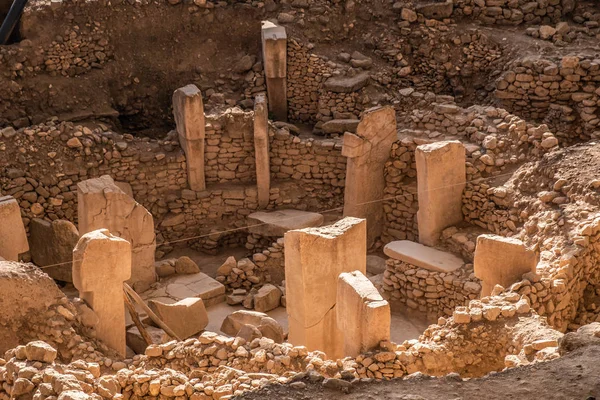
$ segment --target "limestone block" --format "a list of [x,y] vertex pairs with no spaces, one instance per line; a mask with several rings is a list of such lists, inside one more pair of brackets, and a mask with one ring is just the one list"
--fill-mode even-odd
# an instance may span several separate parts
[[56,359],[57,355],[57,350],[48,344],[42,341],[33,341],[28,343],[25,347],[25,353],[27,360],[32,361],[40,361],[46,363],[52,363]]
[[21,216],[20,208],[18,203],[12,196],[2,196],[0,200],[0,256],[9,261],[19,261],[19,255],[29,250],[25,228]]
[[202,95],[199,89],[194,85],[191,84],[175,90],[172,100],[174,117],[176,124],[180,144],[186,156],[188,178],[188,182],[191,190],[198,191],[206,190],[205,177],[204,150],[205,128],[205,119]]
[[176,301],[182,300],[189,297],[197,297],[202,299],[206,307],[225,301],[225,286],[204,273],[200,272],[201,273],[182,275],[172,275],[162,280],[149,290],[143,293],[143,298],[149,300],[155,299],[163,302]]
[[220,330],[224,333],[231,336],[236,336],[241,329],[246,325],[249,325],[257,328],[261,332],[262,336],[272,339],[277,343],[283,343],[284,335],[283,329],[277,321],[266,314],[260,312],[244,310],[240,310],[228,315],[223,322]]
[[356,134],[345,133],[342,154],[348,157],[346,169],[346,182],[344,194],[344,215],[367,219],[367,242],[369,247],[381,235],[384,223],[384,212],[382,199],[384,198],[385,182],[384,172],[385,164],[389,158],[391,145],[397,139],[396,118],[394,108],[390,106],[369,109],[365,111],[356,129]]
[[339,329],[344,332],[344,356],[355,357],[360,354],[374,350],[379,346],[380,342],[390,339],[391,312],[389,303],[385,301],[370,280],[362,273],[358,271],[343,273],[339,275],[337,286],[337,299],[336,303],[337,313],[337,324]]
[[287,231],[295,229],[301,229],[311,227],[316,227],[322,224],[324,219],[323,214],[291,209],[286,210],[281,210],[266,212],[258,212],[248,215],[249,232],[263,236],[282,237]]
[[[137,327],[133,326],[127,330],[126,335],[127,346],[131,349],[137,354],[144,354],[147,347],[147,345],[144,339],[139,331]],[[146,330],[152,339],[154,344],[159,344],[164,343],[171,339],[162,329],[151,326],[147,326]]]
[[460,268],[465,264],[463,260],[453,254],[422,245],[411,241],[403,240],[401,241],[394,241],[387,244],[384,248],[384,253],[389,257],[418,267],[437,272],[452,272]]
[[68,282],[72,282],[72,261],[73,251],[79,239],[79,233],[74,224],[66,220],[56,220],[51,222],[36,218],[33,218],[29,224],[30,236],[29,240],[30,244],[30,252],[33,262],[37,265],[41,267],[57,264],[63,264],[54,267],[44,268],[44,272],[56,280]]
[[507,288],[514,283],[520,281],[523,274],[536,271],[537,259],[535,252],[527,249],[523,242],[517,239],[504,237],[495,235],[486,234],[478,236],[474,259],[474,272],[476,277],[482,280],[482,286],[481,297],[490,296],[495,284]]
[[324,351],[330,359],[340,358],[343,354],[344,333],[337,327],[336,312],[337,280],[340,273],[358,270],[364,274],[366,270],[366,221],[362,219],[347,217],[332,225],[322,227],[288,231],[285,235],[285,252],[286,302],[289,325],[289,341],[295,345],[304,345],[310,350]]
[[154,300],[149,301],[148,305],[166,325],[174,331],[181,339],[185,339],[203,330],[208,325],[208,316],[202,299],[193,297],[194,298],[186,298],[175,303],[169,304]]
[[268,111],[266,98],[264,94],[260,94],[255,97],[254,116],[254,140],[257,183],[258,201],[259,208],[265,208],[268,206],[270,197],[270,164],[269,147],[268,124]]
[[269,21],[263,21],[261,31],[263,62],[267,87],[269,109],[276,120],[283,121],[287,121],[287,84],[286,80],[287,74],[287,36],[285,28],[277,25]]
[[79,233],[83,235],[97,229],[107,229],[113,234],[130,242],[132,250],[132,266],[131,281],[134,285],[139,282],[148,285],[156,281],[156,276],[154,268],[156,243],[153,218],[151,214],[140,204],[121,190],[107,174],[98,178],[86,180],[78,183],[78,213]]
[[275,286],[270,284],[266,284],[258,290],[258,291],[254,296],[254,309],[259,312],[267,312],[279,307],[282,294],[280,290]]
[[419,242],[429,246],[435,246],[443,229],[461,222],[463,218],[462,209],[462,193],[466,184],[466,158],[464,145],[457,141],[445,141],[421,145],[417,147],[415,154],[417,174],[418,196],[419,209],[417,215],[419,235]]
[[100,229],[84,234],[73,251],[73,284],[79,291],[79,297],[85,301],[96,314],[99,320],[96,326],[97,337],[108,346],[118,352],[124,358],[126,354],[125,321],[125,308],[123,296],[123,282],[131,277],[131,267],[132,255],[130,242],[112,235],[105,229]]

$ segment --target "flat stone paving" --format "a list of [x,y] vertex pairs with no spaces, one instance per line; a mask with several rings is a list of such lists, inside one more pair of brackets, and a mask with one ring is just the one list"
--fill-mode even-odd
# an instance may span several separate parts
[[465,263],[462,259],[450,253],[442,251],[414,242],[405,240],[389,242],[384,248],[384,253],[389,257],[419,267],[432,271],[441,272],[452,272],[462,267]]

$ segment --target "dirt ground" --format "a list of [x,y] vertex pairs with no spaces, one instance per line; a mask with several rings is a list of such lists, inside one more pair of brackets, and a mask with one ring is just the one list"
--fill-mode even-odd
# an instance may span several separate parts
[[364,400],[384,399],[411,400],[483,399],[487,400],[512,399],[581,399],[592,400],[600,397],[600,346],[587,346],[579,349],[556,360],[525,367],[521,367],[494,374],[482,378],[461,381],[457,376],[449,376],[441,378],[432,378],[421,376],[409,379],[388,381],[376,383],[361,383],[352,386],[349,394],[342,393],[337,389],[327,389],[320,383],[304,381],[305,389],[296,389],[287,385],[270,386],[258,391],[245,394],[234,398],[250,400],[267,399],[289,400],[304,399],[319,400],[323,399]]

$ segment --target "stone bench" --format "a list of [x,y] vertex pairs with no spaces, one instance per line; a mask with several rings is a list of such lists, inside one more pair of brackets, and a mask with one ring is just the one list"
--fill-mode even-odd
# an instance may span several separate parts
[[389,257],[427,270],[446,273],[455,271],[460,268],[465,264],[463,260],[453,254],[442,251],[414,242],[405,240],[389,242],[384,248],[384,253]]

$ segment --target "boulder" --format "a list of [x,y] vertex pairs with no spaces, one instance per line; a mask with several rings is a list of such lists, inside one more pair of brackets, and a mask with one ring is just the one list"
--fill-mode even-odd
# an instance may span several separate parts
[[226,259],[226,260],[217,270],[217,276],[226,276],[230,274],[232,272],[233,268],[237,267],[237,264],[235,259],[232,255]]
[[200,269],[196,263],[190,258],[186,256],[178,258],[175,264],[175,270],[177,274],[192,274],[199,273]]
[[41,267],[57,264],[63,264],[52,267],[44,268],[44,272],[56,280],[68,282],[72,282],[72,265],[73,251],[79,239],[79,233],[75,225],[66,220],[56,220],[51,222],[36,218],[29,223],[30,235],[29,239],[31,256],[34,263]]
[[322,131],[326,133],[333,133],[342,134],[345,132],[350,132],[355,133],[358,125],[360,121],[356,119],[336,119],[325,122],[321,127]]
[[172,304],[167,304],[156,300],[152,300],[148,303],[150,307],[165,324],[175,332],[181,339],[185,339],[203,330],[208,325],[208,316],[202,299],[198,298],[186,298]]
[[240,310],[228,315],[223,322],[220,330],[224,333],[231,336],[237,336],[238,333],[244,325],[250,325],[256,327],[261,332],[262,336],[272,339],[277,343],[282,343],[284,339],[283,329],[277,321],[263,313],[254,311]]
[[280,305],[280,301],[282,294],[280,290],[275,286],[270,284],[266,284],[260,288],[254,296],[254,309],[259,312],[267,312],[276,308]]
[[52,363],[56,359],[57,355],[57,350],[48,344],[42,341],[35,341],[28,343],[25,347],[25,355],[29,361],[39,361],[47,363]]

